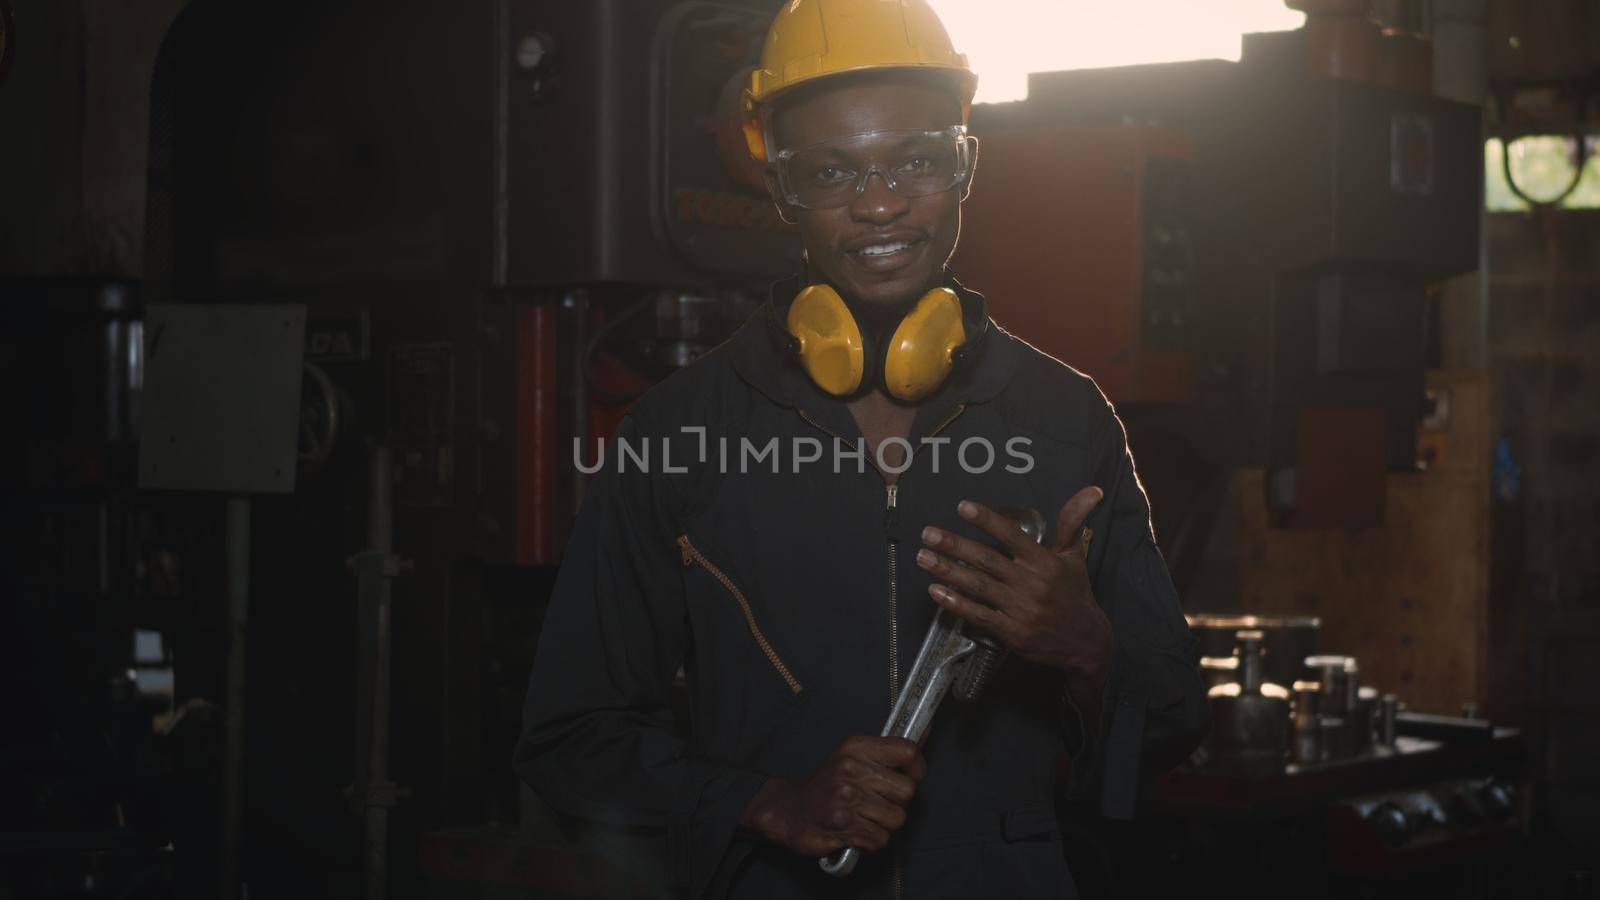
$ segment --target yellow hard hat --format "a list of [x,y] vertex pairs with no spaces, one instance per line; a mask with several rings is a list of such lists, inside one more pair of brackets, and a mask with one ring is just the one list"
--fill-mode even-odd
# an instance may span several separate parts
[[743,130],[750,155],[765,162],[767,155],[761,108],[781,94],[797,86],[824,77],[865,70],[907,68],[939,70],[953,73],[962,92],[963,123],[969,114],[977,80],[964,55],[955,52],[947,32],[927,0],[787,0],[767,32],[760,63],[751,73],[742,98]]

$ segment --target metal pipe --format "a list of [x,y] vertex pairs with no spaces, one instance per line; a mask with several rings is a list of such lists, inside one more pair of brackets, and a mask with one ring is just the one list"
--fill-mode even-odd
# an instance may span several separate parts
[[224,779],[222,801],[222,845],[220,855],[218,896],[227,900],[235,900],[241,896],[240,867],[243,779],[242,769],[250,560],[250,499],[240,496],[227,499],[225,511],[225,631],[227,638],[226,697],[224,707]]
[[492,64],[492,109],[491,174],[493,181],[490,268],[490,284],[495,288],[504,288],[507,282],[509,251],[509,224],[510,88],[511,49],[509,0],[496,0],[492,5],[492,21],[490,49]]
[[1322,745],[1321,721],[1318,710],[1320,690],[1320,682],[1302,680],[1293,683],[1294,700],[1292,730],[1293,735],[1292,758],[1294,762],[1304,765],[1320,762],[1323,754]]
[[1380,742],[1383,746],[1393,749],[1397,743],[1397,719],[1399,704],[1397,696],[1393,694],[1384,694],[1380,701]]
[[1264,633],[1258,630],[1240,630],[1236,636],[1238,643],[1236,654],[1239,660],[1239,682],[1241,695],[1260,695],[1263,681],[1262,670],[1262,645],[1264,641]]
[[[1435,0],[1432,4],[1433,84],[1435,96],[1482,106],[1488,93],[1488,55],[1487,0]],[[1489,331],[1490,295],[1489,218],[1485,203],[1479,202],[1479,254],[1476,328],[1472,364],[1481,369],[1488,366],[1490,336]],[[1487,139],[1488,116],[1484,116],[1482,139]]]
[[[389,727],[391,683],[391,572],[368,575],[374,603],[372,620],[366,625],[373,629],[373,676],[370,715],[371,728],[367,759],[365,820],[366,900],[382,900],[386,895],[388,867],[387,856],[387,816],[392,803],[392,786],[388,781]],[[393,534],[392,519],[391,463],[388,448],[379,446],[372,450],[369,507],[369,551],[386,569],[390,569]]]
[[519,305],[516,310],[516,397],[518,413],[516,417],[517,502],[516,509],[516,562],[521,565],[553,565],[556,561],[555,523],[557,519],[557,462],[558,446],[557,435],[558,419],[557,314],[552,302]]
[[393,542],[392,525],[391,457],[388,447],[373,447],[370,463],[370,486],[368,520],[368,549],[374,552],[386,553],[391,551]]
[[[591,437],[590,393],[585,370],[586,362],[581,352],[576,355],[572,372],[573,420],[573,431],[586,445]],[[579,289],[570,293],[564,303],[571,303],[573,310],[573,348],[587,347],[589,330],[590,298],[587,290]],[[587,486],[587,477],[574,466],[571,471],[572,485],[572,510],[580,509]]]

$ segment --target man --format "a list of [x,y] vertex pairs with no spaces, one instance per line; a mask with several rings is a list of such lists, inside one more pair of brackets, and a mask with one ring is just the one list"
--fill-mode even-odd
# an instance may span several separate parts
[[[747,137],[782,215],[799,225],[808,260],[803,276],[775,285],[767,302],[729,342],[652,389],[628,414],[584,501],[541,636],[516,763],[520,775],[559,810],[608,823],[667,829],[676,879],[696,897],[1073,897],[1054,814],[1059,762],[1070,755],[1078,788],[1092,786],[1105,813],[1128,816],[1140,776],[1178,763],[1202,738],[1207,722],[1192,640],[1152,535],[1148,508],[1117,417],[1091,380],[993,325],[981,298],[947,273],[976,154],[963,128],[976,82],[924,0],[790,0],[776,19],[747,96]],[[924,747],[877,735],[939,607],[992,635],[1009,653],[980,703],[944,706]],[[1038,509],[1049,523],[1040,546],[994,507]],[[817,859],[849,845],[866,854],[853,875],[831,878]],[[675,731],[668,701],[681,666],[690,703],[687,736]]]

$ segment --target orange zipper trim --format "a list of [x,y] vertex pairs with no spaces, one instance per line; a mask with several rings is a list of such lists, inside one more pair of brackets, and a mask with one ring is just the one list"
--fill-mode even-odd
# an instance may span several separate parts
[[794,694],[798,695],[803,692],[803,688],[766,639],[755,618],[749,602],[743,593],[722,570],[703,556],[692,544],[687,535],[681,535],[676,539],[682,554],[683,567],[687,568],[697,562],[722,585],[736,601],[741,609],[753,638],[766,657]]

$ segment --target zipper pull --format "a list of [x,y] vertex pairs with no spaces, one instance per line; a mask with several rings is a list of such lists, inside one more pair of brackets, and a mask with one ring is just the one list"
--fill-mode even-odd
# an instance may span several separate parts
[[693,554],[690,542],[686,535],[681,535],[677,538],[677,542],[680,548],[683,567],[688,568],[692,563],[692,558]]
[[891,525],[896,524],[898,520],[897,500],[898,490],[898,484],[888,484],[886,487],[886,504],[885,525]]

